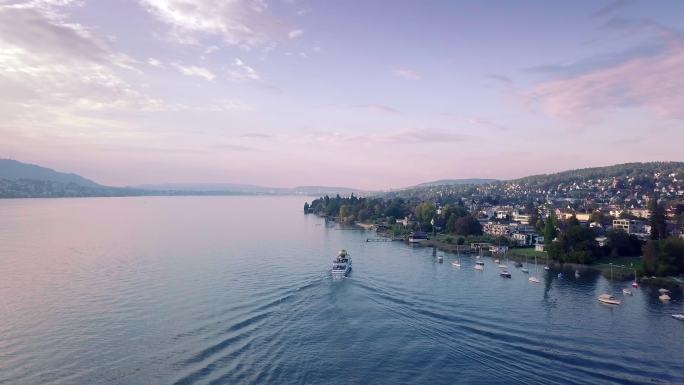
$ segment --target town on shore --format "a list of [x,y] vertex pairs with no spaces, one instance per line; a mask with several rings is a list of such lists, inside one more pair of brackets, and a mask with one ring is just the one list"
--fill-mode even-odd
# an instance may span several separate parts
[[365,196],[325,196],[304,204],[304,211],[346,224],[359,224],[376,230],[378,234],[395,239],[429,239],[426,244],[448,251],[474,244],[487,244],[495,252],[505,251],[511,256],[548,258],[549,262],[590,265],[602,268],[612,264],[625,269],[616,269],[616,278],[633,278],[636,273],[640,281],[664,282],[658,277],[666,277],[669,284],[684,284],[684,162],[660,162],[656,163],[636,163],[529,177],[517,180],[475,184],[429,185],[388,193]]

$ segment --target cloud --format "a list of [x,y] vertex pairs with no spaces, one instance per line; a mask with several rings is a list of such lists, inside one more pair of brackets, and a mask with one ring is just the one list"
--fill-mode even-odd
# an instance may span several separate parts
[[246,146],[234,144],[227,143],[225,144],[217,144],[209,145],[208,148],[215,150],[221,150],[238,151],[242,152],[243,151],[255,151],[256,149]]
[[165,67],[162,62],[157,59],[153,58],[148,58],[147,63],[149,65],[153,67],[161,68],[165,68]]
[[505,126],[499,124],[486,119],[480,118],[478,118],[474,117],[476,118],[471,118],[467,121],[471,124],[482,126],[482,127],[493,128],[500,131],[505,131],[509,130],[509,128]]
[[302,36],[304,32],[303,31],[299,29],[295,29],[288,32],[288,36],[290,39],[294,39]]
[[414,129],[405,129],[387,133],[364,135],[347,135],[337,132],[316,132],[305,136],[303,141],[324,144],[351,144],[366,145],[389,144],[410,144],[433,143],[449,143],[466,141],[470,139],[468,136],[446,130],[429,128],[416,128]]
[[405,79],[417,81],[423,79],[420,75],[413,71],[408,69],[397,69],[393,71],[393,73],[396,77],[399,77]]
[[229,79],[234,81],[253,80],[260,80],[261,78],[257,71],[251,67],[245,64],[240,58],[236,58],[231,65],[228,70],[227,74]]
[[202,78],[208,81],[215,80],[216,76],[213,72],[208,69],[201,67],[190,65],[192,66],[185,66],[175,62],[170,65],[184,75]]
[[635,2],[632,0],[614,0],[604,6],[594,13],[594,17],[603,17],[613,13],[622,8],[623,8]]
[[50,111],[54,112],[55,107],[64,107],[64,111],[89,110],[100,110],[108,108],[123,108],[154,109],[160,101],[147,98],[120,77],[116,72],[122,70],[134,70],[132,59],[113,50],[106,42],[84,26],[69,21],[49,5],[70,3],[54,1],[16,5],[0,5],[0,90],[0,103],[14,105],[22,109],[30,109],[34,115]]
[[542,82],[525,95],[531,103],[541,105],[542,110],[548,115],[565,119],[576,120],[583,117],[593,119],[612,109],[637,107],[646,109],[663,118],[684,119],[684,77],[684,40],[671,40],[663,53],[654,56],[636,57],[614,65],[566,78]]
[[500,83],[507,86],[512,85],[513,83],[512,79],[504,75],[496,74],[489,74],[485,75],[487,79]]
[[213,36],[221,37],[226,44],[239,46],[246,49],[263,44],[277,37],[286,35],[282,25],[267,14],[268,5],[262,0],[139,0],[145,9],[158,19],[171,27],[171,34],[178,43],[197,43],[198,39]]
[[274,136],[268,134],[258,133],[246,133],[240,136],[243,138],[256,139],[270,139]]
[[360,105],[359,108],[362,108],[372,112],[384,114],[388,114],[393,115],[400,114],[400,111],[392,107],[384,105],[378,104],[366,104],[364,105]]

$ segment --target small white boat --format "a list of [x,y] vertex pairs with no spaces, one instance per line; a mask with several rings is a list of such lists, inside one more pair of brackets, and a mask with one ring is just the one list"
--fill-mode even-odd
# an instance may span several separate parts
[[499,264],[498,263],[500,262],[499,259],[495,259],[494,262],[495,263]]
[[505,278],[511,278],[511,273],[506,270],[500,272],[500,276],[504,277]]
[[500,268],[505,269],[507,268],[507,265],[503,264],[500,264],[496,267]]
[[548,266],[544,266],[544,270],[548,270],[551,268]]
[[575,278],[579,278],[580,277],[580,273],[579,270],[575,270]]
[[684,321],[684,314],[672,314],[672,317],[678,320],[683,321]]
[[660,288],[659,291],[660,294],[666,294],[670,293],[670,290],[664,288]]
[[528,281],[535,283],[539,283],[540,282],[539,278],[538,278],[534,276],[530,276],[528,279]]
[[443,263],[443,255],[442,257],[441,255],[437,257],[437,259],[439,263]]
[[627,288],[623,288],[622,291],[623,294],[625,295],[632,296],[633,294],[631,290]]
[[343,277],[348,275],[352,268],[352,262],[350,256],[345,249],[340,250],[336,259],[332,263],[332,268],[331,272],[334,277]]
[[457,267],[461,268],[459,267],[461,267],[460,261],[453,261],[452,264],[452,266]]
[[672,298],[667,294],[663,294],[659,296],[659,300],[663,302],[667,302]]
[[598,301],[605,304],[616,305],[620,305],[621,301],[612,295],[610,294],[602,294],[598,297]]
[[528,274],[529,273],[529,269],[525,268],[521,268],[521,272]]
[[479,271],[483,271],[484,269],[483,265],[477,264],[474,267],[474,269]]

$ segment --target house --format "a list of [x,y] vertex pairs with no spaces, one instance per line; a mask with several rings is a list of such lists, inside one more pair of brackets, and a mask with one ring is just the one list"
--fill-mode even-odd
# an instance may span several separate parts
[[531,216],[532,215],[526,214],[521,214],[517,211],[515,211],[512,216],[512,220],[518,222],[522,224],[530,224]]
[[488,235],[495,236],[508,236],[511,232],[510,226],[505,224],[501,224],[493,222],[488,222],[483,225],[483,233]]
[[638,234],[644,232],[644,225],[643,221],[639,220],[629,219],[614,219],[613,222],[613,230],[622,230],[630,234]]

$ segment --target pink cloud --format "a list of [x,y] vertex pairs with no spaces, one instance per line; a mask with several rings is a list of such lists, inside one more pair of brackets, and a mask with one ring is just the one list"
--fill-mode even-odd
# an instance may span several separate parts
[[636,58],[605,68],[563,79],[544,82],[538,85],[525,96],[535,104],[538,103],[547,115],[570,120],[597,118],[612,109],[635,107],[645,108],[661,118],[684,119],[684,82],[684,41],[671,41],[665,52],[657,56]]

